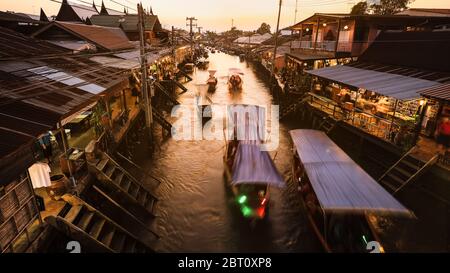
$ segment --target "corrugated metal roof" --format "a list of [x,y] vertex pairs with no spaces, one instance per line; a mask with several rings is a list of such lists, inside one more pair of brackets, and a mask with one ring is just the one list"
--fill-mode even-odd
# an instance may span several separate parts
[[291,53],[287,53],[287,55],[292,57],[293,58],[299,60],[297,61],[302,61],[317,60],[330,59],[330,55],[328,54],[324,54],[321,52],[314,52],[310,53],[302,52],[303,53],[297,52],[289,52]]
[[450,101],[450,83],[446,83],[448,84],[443,84],[435,86],[419,91],[419,92],[422,96],[436,99]]
[[359,166],[322,131],[298,129],[290,131],[290,134],[300,159],[304,167],[321,207],[326,211],[379,212],[388,212],[409,215],[412,213],[401,204]]
[[89,25],[80,24],[76,23],[62,22],[52,22],[47,26],[33,34],[32,36],[38,38],[42,37],[46,37],[46,33],[47,31],[56,27],[64,30],[84,40],[91,42],[100,47],[107,50],[121,50],[134,48],[134,45],[130,42],[128,38],[123,31],[123,30],[117,27],[109,27]]
[[55,54],[69,53],[69,50],[68,50],[46,42],[37,40],[13,31],[5,28],[0,27],[0,58],[13,58],[21,57],[25,58],[28,57]]
[[401,100],[406,100],[415,99],[419,97],[418,91],[441,84],[437,82],[390,73],[381,72],[347,66],[335,66],[314,70],[305,71],[305,72],[315,76],[328,79],[339,83],[375,92],[379,94],[395,98]]
[[234,41],[234,43],[245,44],[260,44],[272,38],[272,35],[268,33],[266,33],[262,35],[258,34],[255,34],[249,37],[249,36],[242,37],[238,38]]

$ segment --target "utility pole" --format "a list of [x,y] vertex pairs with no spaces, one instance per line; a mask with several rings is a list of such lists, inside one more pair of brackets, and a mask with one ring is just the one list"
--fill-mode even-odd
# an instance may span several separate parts
[[175,47],[176,49],[175,40],[175,30],[174,26],[172,26],[171,37],[172,50],[172,54],[175,61]]
[[197,27],[199,35],[200,33],[201,35],[201,29],[202,31],[203,27]]
[[137,4],[139,24],[140,40],[140,48],[141,70],[141,89],[143,97],[143,106],[145,114],[146,128],[148,131],[148,137],[151,142],[152,136],[152,124],[153,120],[152,116],[151,97],[151,92],[149,95],[148,71],[146,54],[145,49],[146,44],[145,39],[145,28],[144,11],[142,5]]
[[194,61],[194,38],[193,27],[197,27],[196,21],[198,20],[194,17],[186,17],[186,21],[190,23],[185,23],[187,24],[185,25],[190,27],[190,35],[191,49],[192,61]]
[[[298,8],[298,0],[296,0],[295,9],[294,20],[294,24],[293,24],[294,26],[297,22],[296,23],[297,18]],[[291,37],[290,46],[290,52],[292,52],[292,37]],[[291,36],[292,36],[294,35],[294,31],[292,28],[291,32]]]
[[[281,12],[282,4],[282,0],[279,0],[279,5],[277,23],[275,35],[275,38],[274,55],[273,55],[271,71],[272,73],[272,77],[271,83],[272,81],[271,89],[272,87],[274,93],[275,89],[275,79],[276,81],[275,74],[275,64],[278,46],[278,37],[280,21]],[[276,97],[278,98],[278,94]]]

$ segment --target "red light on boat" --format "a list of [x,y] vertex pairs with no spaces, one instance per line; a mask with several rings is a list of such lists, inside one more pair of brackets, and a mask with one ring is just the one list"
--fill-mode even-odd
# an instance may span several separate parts
[[257,209],[257,214],[260,218],[264,218],[265,214],[265,207],[261,207]]

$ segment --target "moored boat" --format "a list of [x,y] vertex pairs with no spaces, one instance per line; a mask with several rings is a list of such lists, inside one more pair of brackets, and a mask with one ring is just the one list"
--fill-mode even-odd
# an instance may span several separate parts
[[294,183],[298,183],[300,195],[304,203],[307,216],[315,233],[327,252],[368,252],[373,246],[378,249],[371,249],[376,252],[385,252],[372,220],[380,216],[405,217],[413,217],[413,213],[401,204],[372,178],[346,154],[322,131],[310,130],[291,130],[290,134],[294,145],[294,154],[292,171]]

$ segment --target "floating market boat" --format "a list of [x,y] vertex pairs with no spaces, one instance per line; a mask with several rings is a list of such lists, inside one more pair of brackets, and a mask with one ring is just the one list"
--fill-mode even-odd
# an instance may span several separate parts
[[195,67],[194,63],[186,63],[184,66],[184,71],[187,73],[192,73],[194,71],[194,67]]
[[243,85],[243,81],[241,77],[242,76],[245,74],[238,68],[230,68],[229,71],[228,82],[228,86],[229,90],[236,91],[241,90]]
[[378,247],[374,252],[384,252],[380,239],[377,235],[376,222],[381,215],[413,217],[413,213],[402,205],[359,166],[322,131],[312,130],[291,130],[290,134],[294,145],[294,154],[292,171],[294,183],[298,183],[300,195],[305,205],[307,216],[314,231],[327,252],[368,252],[371,247]]
[[217,83],[218,85],[218,80],[215,76],[215,75],[217,71],[215,70],[208,70],[209,74],[208,81],[207,79],[208,88],[208,92],[214,92],[216,89]]
[[270,187],[284,187],[284,181],[275,166],[267,151],[262,151],[259,144],[255,141],[238,141],[234,140],[227,143],[224,157],[225,173],[227,184],[230,188],[237,206],[244,217],[253,221],[260,220],[265,218],[268,210],[268,206],[270,198]]

